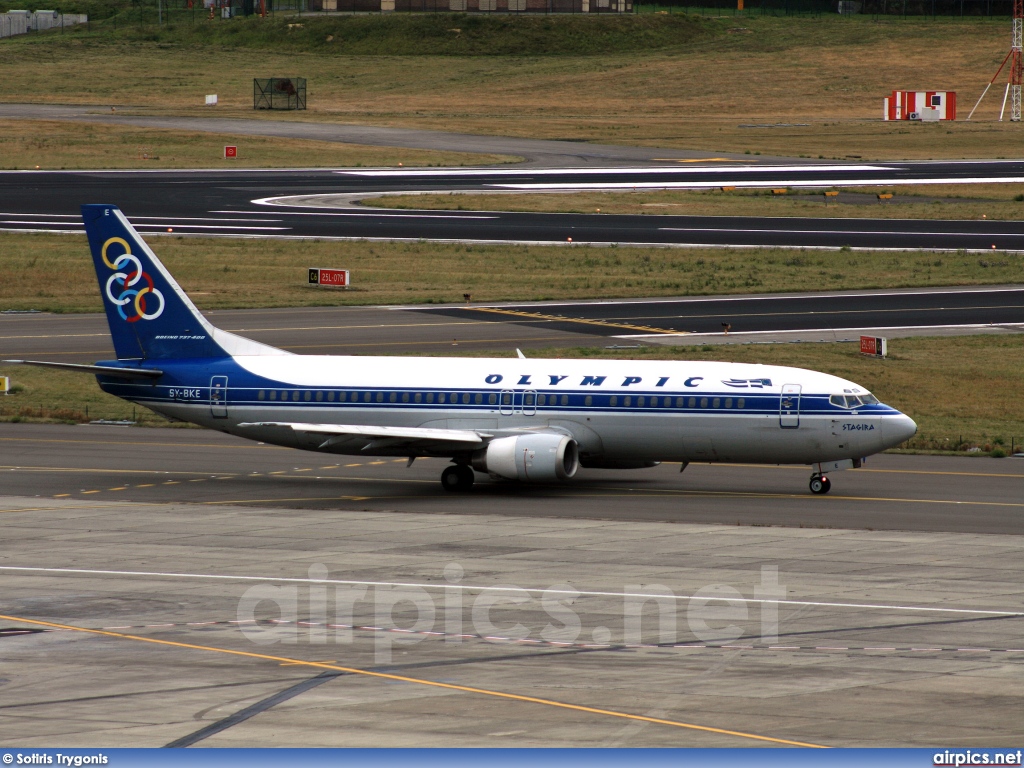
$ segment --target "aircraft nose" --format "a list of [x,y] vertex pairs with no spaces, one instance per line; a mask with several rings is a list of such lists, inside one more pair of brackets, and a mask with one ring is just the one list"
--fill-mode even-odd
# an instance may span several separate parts
[[889,417],[885,419],[884,435],[887,443],[893,447],[902,443],[910,439],[916,434],[918,427],[914,420],[904,414],[899,414],[901,415]]

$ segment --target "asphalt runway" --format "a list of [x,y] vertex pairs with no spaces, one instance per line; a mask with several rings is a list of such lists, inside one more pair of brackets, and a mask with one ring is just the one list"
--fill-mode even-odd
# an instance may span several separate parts
[[380,239],[492,242],[627,244],[666,246],[746,246],[968,250],[1024,250],[1024,233],[1017,222],[978,220],[928,220],[709,217],[393,210],[353,207],[350,201],[381,192],[407,191],[617,189],[708,188],[722,186],[822,186],[951,181],[1024,181],[1024,163],[1016,161],[966,161],[847,166],[706,166],[591,169],[516,169],[364,171],[347,170],[265,171],[190,171],[0,172],[0,229],[8,231],[81,232],[80,204],[101,202],[119,205],[142,233],[238,237]]
[[[550,302],[462,307],[330,307],[213,311],[205,313],[216,326],[299,354],[448,354],[474,350],[512,351],[550,347],[599,346],[627,346],[637,343],[717,343],[782,340],[854,340],[862,332],[899,336],[935,333],[1021,332],[1024,327],[1024,289],[1017,285],[985,288],[911,290],[611,301]],[[89,363],[114,356],[104,315],[25,314],[0,314],[0,359],[34,359]],[[723,335],[723,322],[731,325],[730,336]]]
[[0,741],[32,746],[928,746],[1017,747],[1023,734],[1019,715],[1024,677],[1024,539],[1021,461],[882,455],[860,470],[837,474],[829,497],[812,497],[805,489],[807,469],[694,465],[681,475],[671,465],[638,472],[582,472],[581,482],[553,489],[480,483],[470,495],[446,495],[436,479],[443,461],[400,463],[303,454],[204,431],[0,424],[0,647],[3,657]]
[[833,489],[827,497],[813,497],[807,489],[808,467],[692,465],[680,475],[678,463],[640,471],[581,470],[577,481],[555,486],[531,486],[482,480],[466,497],[454,497],[441,488],[439,480],[445,461],[420,459],[407,469],[406,461],[306,453],[242,440],[212,431],[75,426],[0,424],[0,475],[4,495],[123,501],[141,504],[187,502],[210,506],[250,504],[288,508],[388,510],[442,514],[452,511],[517,516],[671,522],[1024,535],[1024,461],[883,455],[871,458],[866,469],[833,474]]
[[677,464],[626,472],[581,470],[576,482],[554,487],[481,481],[465,496],[445,493],[437,480],[445,462],[328,456],[263,445],[207,430],[0,424],[0,649],[3,659],[0,741],[32,746],[930,746],[941,743],[1011,747],[1019,743],[1024,621],[1024,461],[889,455],[872,457],[863,469],[833,474],[833,491],[822,498],[808,493],[806,467],[692,465],[680,475]]
[[495,316],[541,328],[576,329],[599,335],[637,337],[684,333],[705,334],[723,332],[723,324],[728,324],[731,332],[742,333],[850,329],[853,336],[858,328],[920,328],[924,327],[1015,324],[1024,323],[1024,288],[971,288],[916,291],[869,291],[776,296],[692,298],[577,302],[551,302],[472,307],[451,307],[420,310],[427,313],[466,319]]

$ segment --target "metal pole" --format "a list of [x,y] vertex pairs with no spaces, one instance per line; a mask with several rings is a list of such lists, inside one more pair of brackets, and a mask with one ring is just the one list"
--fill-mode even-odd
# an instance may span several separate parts
[[1011,96],[1011,111],[1010,120],[1014,122],[1021,122],[1021,96],[1022,80],[1024,80],[1024,56],[1022,56],[1022,27],[1024,27],[1024,0],[1014,0],[1014,11],[1011,56],[1010,82],[1009,89]]
[[969,121],[980,104],[982,100],[987,93],[992,84],[990,81],[986,86],[974,107],[969,114],[966,121]]

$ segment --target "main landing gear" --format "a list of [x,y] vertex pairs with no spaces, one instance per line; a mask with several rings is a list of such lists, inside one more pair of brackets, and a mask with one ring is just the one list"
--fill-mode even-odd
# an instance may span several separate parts
[[463,492],[469,490],[472,486],[475,479],[475,475],[473,469],[469,466],[465,464],[457,464],[446,467],[441,476],[441,482],[442,486],[446,491],[453,492]]
[[810,478],[809,487],[812,493],[817,494],[824,494],[828,493],[831,487],[830,480],[824,475],[815,474]]

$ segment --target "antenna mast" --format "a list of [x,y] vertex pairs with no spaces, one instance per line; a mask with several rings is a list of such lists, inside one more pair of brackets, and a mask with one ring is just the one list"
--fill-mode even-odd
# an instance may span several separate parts
[[1024,84],[1024,55],[1022,55],[1022,39],[1024,31],[1024,0],[1014,0],[1013,23],[1011,49],[984,90],[966,120],[971,118],[990,88],[995,82],[1005,66],[1009,63],[1008,80],[1000,113],[999,121],[1003,120],[1007,101],[1010,100],[1010,120],[1016,122],[1021,121],[1022,82]]
[[1021,122],[1021,91],[1024,72],[1024,60],[1022,60],[1022,26],[1024,26],[1024,0],[1014,0],[1014,10],[1011,55],[1011,65],[1009,83],[1011,106],[1010,121]]

